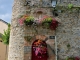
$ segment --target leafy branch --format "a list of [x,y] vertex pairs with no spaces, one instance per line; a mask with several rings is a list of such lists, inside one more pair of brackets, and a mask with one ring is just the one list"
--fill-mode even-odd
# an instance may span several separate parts
[[4,34],[2,34],[2,42],[7,45],[9,44],[10,32],[10,24],[8,24],[8,29],[6,30],[4,30]]

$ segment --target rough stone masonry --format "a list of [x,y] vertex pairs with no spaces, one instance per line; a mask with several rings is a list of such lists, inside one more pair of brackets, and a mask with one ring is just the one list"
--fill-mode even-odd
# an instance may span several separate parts
[[[58,50],[58,58],[59,60],[64,59],[69,56],[79,56],[80,58],[80,22],[79,24],[80,20],[80,9],[79,11],[75,10],[75,9],[74,7],[73,12],[67,11],[62,12],[58,12],[58,16],[56,17],[52,15],[52,10],[53,8],[46,7],[44,8],[39,7],[41,6],[36,7],[32,7],[24,6],[25,4],[25,0],[14,0],[12,15],[11,27],[10,40],[9,49],[8,60],[25,60],[23,59],[27,60],[25,59],[30,60],[31,58],[31,52],[28,53],[26,54],[25,55],[24,48],[25,45],[28,47],[26,48],[27,50],[31,48],[27,46],[32,46],[30,45],[32,44],[27,44],[29,43],[25,42],[25,38],[24,37],[28,35],[35,35],[36,39],[37,38],[38,38],[40,37],[36,37],[38,35],[42,35],[41,36],[45,35],[47,37],[52,36],[50,35],[55,36],[56,36],[57,42],[58,46],[57,44]],[[24,26],[20,26],[18,20],[20,15],[24,15],[25,14],[30,15],[35,17],[35,19],[38,19],[45,15],[51,16],[57,19],[57,21],[61,22],[60,23],[57,29],[55,30],[57,31],[52,31],[48,29],[45,29],[37,27],[38,33],[38,34],[35,33],[34,30],[32,30],[30,31],[32,32],[28,33],[30,30],[31,29],[34,29],[32,28],[27,28],[23,25]],[[50,49],[48,47],[49,51],[49,60],[55,60],[55,58],[52,58],[54,56],[55,57],[55,54],[50,54],[52,53]],[[51,45],[51,41],[53,41],[49,39],[48,38],[47,43],[50,44],[50,45],[55,51],[54,47],[54,46],[55,45]],[[39,10],[43,12],[42,15],[37,14],[38,9]],[[53,42],[52,44],[54,43],[54,39]],[[38,0],[37,2],[39,3]],[[26,57],[24,56],[26,55]],[[48,0],[47,1],[48,3]]]

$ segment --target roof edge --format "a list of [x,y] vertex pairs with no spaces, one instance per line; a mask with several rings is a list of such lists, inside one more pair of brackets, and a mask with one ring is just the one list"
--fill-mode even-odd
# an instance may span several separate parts
[[1,19],[0,20],[1,21],[4,23],[8,25],[8,22],[5,21]]

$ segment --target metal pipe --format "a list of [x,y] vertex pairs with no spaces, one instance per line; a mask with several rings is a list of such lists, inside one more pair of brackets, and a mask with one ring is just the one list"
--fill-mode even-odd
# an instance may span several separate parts
[[55,37],[55,51],[56,57],[55,55],[56,60],[57,60],[57,46],[56,35]]

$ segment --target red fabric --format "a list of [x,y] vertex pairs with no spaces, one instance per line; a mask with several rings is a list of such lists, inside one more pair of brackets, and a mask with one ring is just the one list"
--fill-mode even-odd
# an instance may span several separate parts
[[[47,60],[48,58],[48,54],[47,53],[42,55],[40,54],[42,53],[38,53],[37,57],[35,53],[35,48],[38,47],[33,44],[39,40],[35,40],[32,45],[32,56],[31,60]],[[43,42],[47,48],[47,44],[43,41]]]

